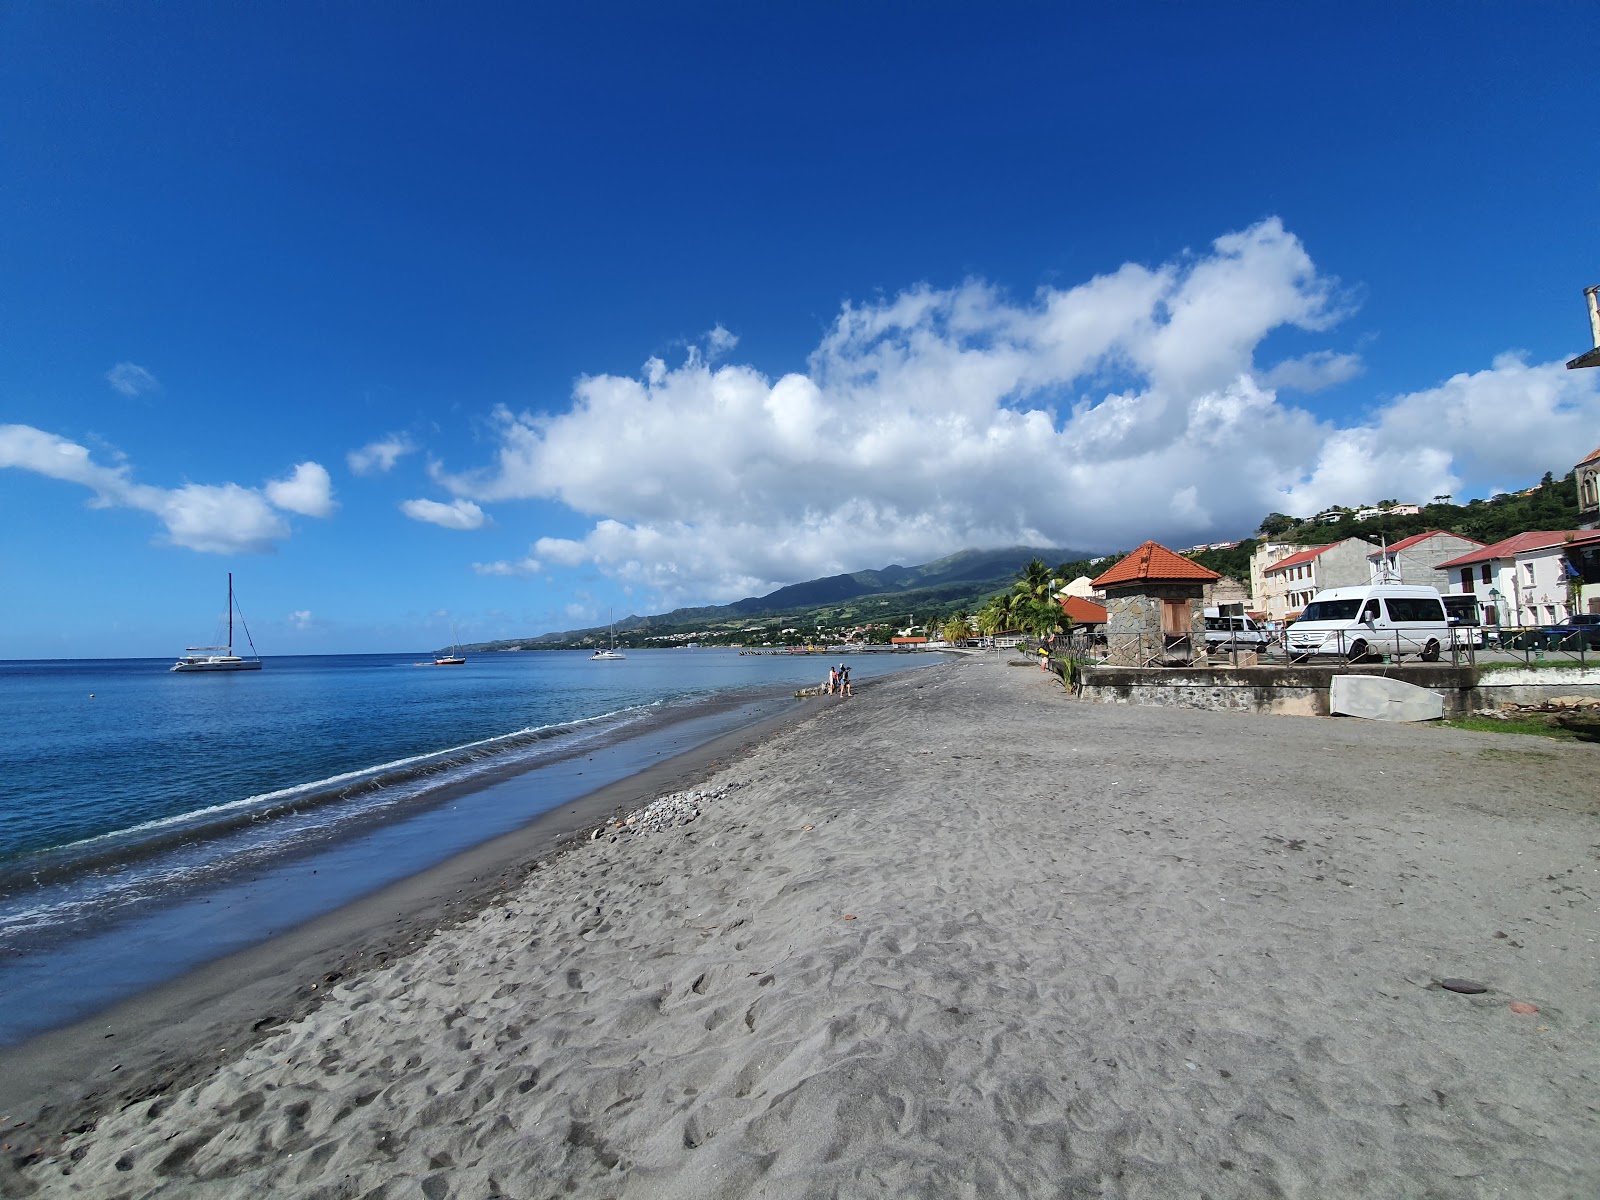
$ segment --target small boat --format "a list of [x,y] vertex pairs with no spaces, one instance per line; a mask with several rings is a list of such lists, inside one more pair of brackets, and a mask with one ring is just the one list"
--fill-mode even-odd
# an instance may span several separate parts
[[434,665],[465,665],[466,659],[461,653],[458,635],[452,621],[452,629],[453,643],[450,653],[436,654],[433,659]]
[[259,670],[262,665],[240,612],[240,623],[250,644],[252,656],[247,658],[233,654],[233,615],[236,607],[231,571],[228,575],[228,633],[226,646],[188,647],[169,670],[173,672],[205,672]]
[[610,643],[609,648],[596,650],[591,656],[591,661],[598,660],[622,660],[627,657],[624,653],[616,649],[614,633],[614,618],[610,627]]

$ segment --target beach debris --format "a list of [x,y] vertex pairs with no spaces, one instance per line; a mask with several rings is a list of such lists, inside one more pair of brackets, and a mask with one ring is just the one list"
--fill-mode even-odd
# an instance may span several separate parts
[[1462,994],[1481,994],[1488,991],[1488,986],[1483,983],[1466,979],[1453,977],[1438,980],[1438,985],[1443,989]]
[[1540,1011],[1538,1007],[1531,1003],[1523,1001],[1511,1001],[1508,1006],[1512,1012],[1521,1015],[1530,1015],[1538,1013]]
[[856,915],[852,914],[847,914],[843,916],[843,920],[850,921],[854,921],[858,919]]
[[644,807],[614,819],[610,828],[602,827],[591,834],[591,840],[596,840],[609,832],[611,841],[641,833],[658,833],[689,825],[701,816],[707,802],[725,797],[743,784],[734,782],[715,789],[690,789],[661,796]]
[[812,831],[815,827],[811,824],[807,824],[802,827],[802,831]]

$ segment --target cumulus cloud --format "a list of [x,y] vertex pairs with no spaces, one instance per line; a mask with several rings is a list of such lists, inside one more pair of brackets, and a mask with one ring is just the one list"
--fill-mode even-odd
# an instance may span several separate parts
[[415,443],[406,434],[391,434],[347,453],[346,459],[350,470],[357,475],[366,475],[389,472],[400,458],[417,450]]
[[[494,412],[494,461],[458,472],[435,466],[433,477],[462,501],[553,500],[594,519],[583,538],[537,540],[537,559],[566,566],[588,563],[663,600],[736,598],[800,579],[894,561],[918,561],[967,546],[1050,545],[1102,552],[1153,537],[1179,545],[1247,533],[1267,511],[1304,511],[1391,495],[1461,494],[1480,479],[1536,476],[1569,445],[1562,433],[1600,422],[1594,374],[1502,358],[1489,369],[1385,404],[1344,427],[1283,401],[1278,389],[1314,390],[1355,376],[1358,356],[1329,346],[1265,367],[1255,357],[1274,331],[1326,334],[1350,311],[1339,282],[1319,272],[1301,242],[1273,218],[1219,238],[1207,249],[1155,267],[1133,263],[1070,288],[1044,288],[1021,302],[976,279],[945,290],[920,285],[872,304],[845,304],[802,371],[776,378],[692,349],[677,368],[652,358],[637,379],[606,375],[582,377],[565,412]],[[1508,437],[1489,413],[1515,397],[1519,430]]]
[[486,515],[478,505],[468,500],[459,498],[448,504],[426,499],[414,499],[403,501],[400,506],[402,512],[413,519],[450,529],[466,531],[481,528],[487,521]]
[[537,574],[543,569],[542,564],[537,558],[529,556],[520,560],[512,561],[503,560],[485,563],[475,562],[471,564],[474,572],[482,576],[516,577]]
[[[268,484],[263,491],[230,483],[218,485],[187,484],[171,490],[135,482],[128,464],[108,466],[95,462],[87,448],[54,434],[26,425],[0,425],[0,467],[19,468],[90,489],[92,507],[124,507],[152,513],[162,521],[171,542],[186,549],[223,554],[265,552],[289,535],[289,526],[273,505],[309,515],[326,515],[310,511],[315,489],[304,481],[327,476],[317,463],[302,464],[288,480]],[[294,503],[283,503],[273,492],[286,488],[283,498]]]
[[104,377],[114,390],[126,397],[133,398],[159,389],[159,383],[155,376],[145,368],[132,362],[118,362]]
[[313,628],[315,623],[312,612],[308,610],[295,610],[289,614],[289,623],[292,629],[299,632],[307,631]]
[[331,479],[327,470],[317,463],[308,461],[297,465],[287,478],[267,483],[265,490],[268,499],[278,508],[308,516],[328,517],[336,506],[332,497]]

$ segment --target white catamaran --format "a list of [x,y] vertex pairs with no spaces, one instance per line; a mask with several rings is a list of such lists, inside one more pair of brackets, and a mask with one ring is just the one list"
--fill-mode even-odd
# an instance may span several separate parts
[[591,656],[591,660],[622,660],[627,657],[623,652],[616,649],[614,631],[614,618],[610,627],[610,643],[609,648],[596,650]]
[[231,571],[228,575],[228,636],[226,646],[188,647],[169,670],[176,672],[201,672],[259,670],[262,665],[240,611],[240,622],[251,648],[251,657],[236,656],[233,652],[233,618],[235,606]]

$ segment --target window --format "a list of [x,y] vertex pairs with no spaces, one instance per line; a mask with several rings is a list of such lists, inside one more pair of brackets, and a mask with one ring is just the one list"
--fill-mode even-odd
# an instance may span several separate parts
[[1481,565],[1481,582],[1486,584],[1491,582],[1491,568],[1490,563],[1486,562]]
[[1361,605],[1357,599],[1312,602],[1306,608],[1301,617],[1302,621],[1328,621],[1337,620],[1346,621],[1354,619]]
[[1460,574],[1461,587],[1463,592],[1471,592],[1475,590],[1472,571],[1470,567],[1461,569]]
[[1522,563],[1525,574],[1525,582],[1528,587],[1533,587],[1535,583],[1535,579],[1534,574],[1535,570],[1535,566],[1533,562]]
[[1442,604],[1438,599],[1419,598],[1389,598],[1385,601],[1391,622],[1402,623],[1427,622],[1440,623],[1446,619]]

